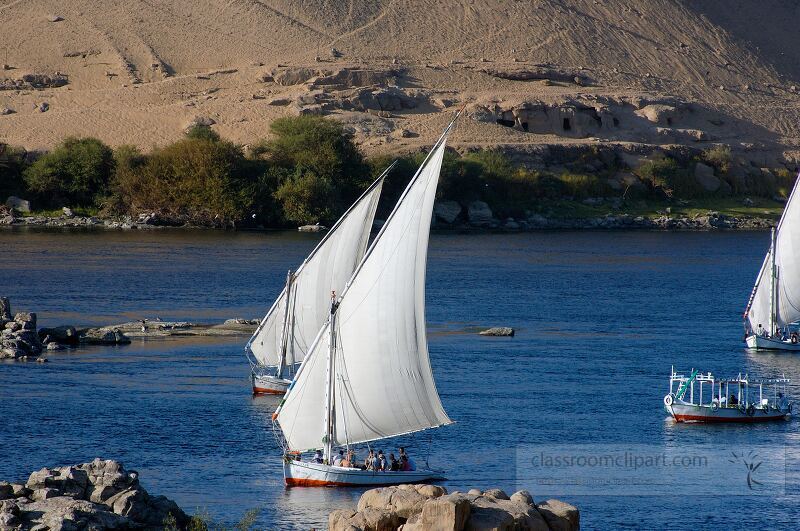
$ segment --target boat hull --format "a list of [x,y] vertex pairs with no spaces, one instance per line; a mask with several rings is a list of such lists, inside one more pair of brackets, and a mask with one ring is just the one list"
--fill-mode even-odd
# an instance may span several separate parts
[[310,462],[286,461],[284,467],[285,485],[292,487],[300,486],[309,487],[353,487],[393,485],[409,483],[419,483],[433,481],[440,481],[445,479],[441,473],[430,470],[421,470],[405,472],[389,472],[371,471],[333,466]]
[[789,420],[791,416],[791,411],[772,408],[767,411],[760,408],[755,409],[752,416],[736,407],[727,407],[714,409],[706,404],[702,406],[676,403],[666,408],[676,422],[732,423],[752,423],[785,420]]
[[800,351],[800,342],[796,343],[792,343],[790,340],[784,341],[779,339],[769,338],[756,335],[751,335],[746,338],[746,343],[748,348],[756,350],[777,350]]
[[279,395],[284,395],[292,381],[274,376],[252,374],[251,377],[252,387],[252,391],[254,395],[268,394]]

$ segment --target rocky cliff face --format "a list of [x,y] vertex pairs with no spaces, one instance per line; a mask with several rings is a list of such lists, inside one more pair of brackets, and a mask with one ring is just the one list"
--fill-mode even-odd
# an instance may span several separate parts
[[0,530],[30,531],[66,531],[114,529],[123,530],[164,529],[167,524],[174,529],[184,528],[190,518],[171,500],[163,496],[151,496],[139,483],[138,473],[124,468],[122,464],[112,460],[103,460],[98,458],[89,463],[55,468],[45,468],[32,473],[25,484],[0,482]]
[[245,145],[266,135],[271,120],[297,112],[329,114],[351,124],[368,151],[398,151],[430,146],[458,105],[470,104],[470,115],[452,136],[456,147],[590,144],[597,142],[704,145],[713,142],[729,143],[763,166],[773,166],[771,158],[800,152],[800,52],[796,44],[796,5],[780,0],[711,2],[660,0],[641,2],[581,0],[536,3],[495,0],[365,0],[313,2],[244,0],[222,5],[217,0],[164,0],[156,10],[145,0],[112,1],[101,3],[66,0],[48,7],[39,2],[6,2],[0,10],[0,26],[27,30],[23,46],[14,32],[0,32],[0,50],[4,50],[0,73],[0,112],[0,134],[10,143],[32,149],[49,148],[68,135],[92,135],[114,145],[131,143],[146,148],[180,138],[185,124],[200,116],[223,136]]

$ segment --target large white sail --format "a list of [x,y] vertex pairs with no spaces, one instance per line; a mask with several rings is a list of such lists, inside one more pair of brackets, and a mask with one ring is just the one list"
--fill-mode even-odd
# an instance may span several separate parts
[[[451,423],[444,410],[434,383],[427,346],[425,316],[425,282],[428,240],[434,200],[445,147],[445,135],[407,188],[342,295],[335,318],[336,350],[334,357],[334,445],[351,444],[395,436]],[[277,413],[277,419],[291,450],[305,450],[323,447],[326,430],[326,403],[327,361],[330,333],[326,323],[303,364]]]
[[[800,321],[800,201],[797,197],[797,180],[776,229],[775,248],[775,303],[776,317],[774,326],[780,327]],[[751,330],[756,331],[759,324],[768,330],[770,321],[772,289],[772,258],[770,250],[767,254],[758,276],[747,315]]]
[[[335,224],[296,271],[290,289],[290,296],[287,302],[285,287],[250,340],[247,347],[259,363],[266,366],[278,366],[281,362],[282,339],[284,327],[284,317],[288,315],[288,326],[292,328],[286,335],[289,339],[286,349],[288,366],[302,361],[318,332],[328,318],[330,306],[330,295],[332,291],[341,292],[364,256],[387,169],[362,195]],[[285,311],[288,301],[289,311]]]

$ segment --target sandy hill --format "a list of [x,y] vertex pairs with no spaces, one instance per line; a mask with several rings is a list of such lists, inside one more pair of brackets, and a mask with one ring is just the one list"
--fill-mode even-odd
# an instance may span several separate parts
[[335,115],[350,125],[367,150],[403,150],[429,144],[456,107],[466,103],[469,117],[453,137],[454,144],[524,146],[597,142],[705,145],[722,141],[766,164],[784,156],[793,157],[799,140],[800,56],[797,39],[798,4],[779,0],[710,2],[669,0],[628,1],[624,0],[291,0],[0,0],[0,112],[0,140],[33,149],[48,148],[68,134],[94,135],[113,145],[131,143],[146,147],[174,140],[192,120],[204,120],[225,136],[245,144],[265,135],[269,121],[285,114],[316,113]]

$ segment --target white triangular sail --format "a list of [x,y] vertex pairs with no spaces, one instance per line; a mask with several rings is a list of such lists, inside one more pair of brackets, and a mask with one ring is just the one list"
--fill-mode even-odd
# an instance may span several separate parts
[[[774,326],[781,327],[800,321],[800,200],[798,196],[796,181],[777,227],[774,246],[775,252],[775,321]],[[759,324],[768,330],[772,305],[772,256],[769,250],[760,270],[746,315],[751,331],[756,331]]]
[[[336,349],[334,356],[334,445],[351,444],[384,438],[444,425],[451,422],[443,408],[436,388],[429,360],[425,319],[425,279],[428,241],[434,200],[445,147],[445,134],[410,183],[342,295],[335,315]],[[326,400],[327,364],[330,333],[326,323],[304,362],[276,415],[289,447],[294,450],[305,450],[323,447],[326,430]]]
[[[277,366],[281,365],[282,337],[288,338],[286,349],[287,356],[286,365],[291,366],[302,361],[317,334],[329,316],[331,291],[341,292],[362,259],[367,246],[376,210],[387,169],[362,195],[336,223],[295,272],[290,287],[290,296],[287,300],[285,287],[258,327],[247,346],[260,365],[267,366]],[[291,328],[284,336],[284,320],[288,315],[287,326]]]

